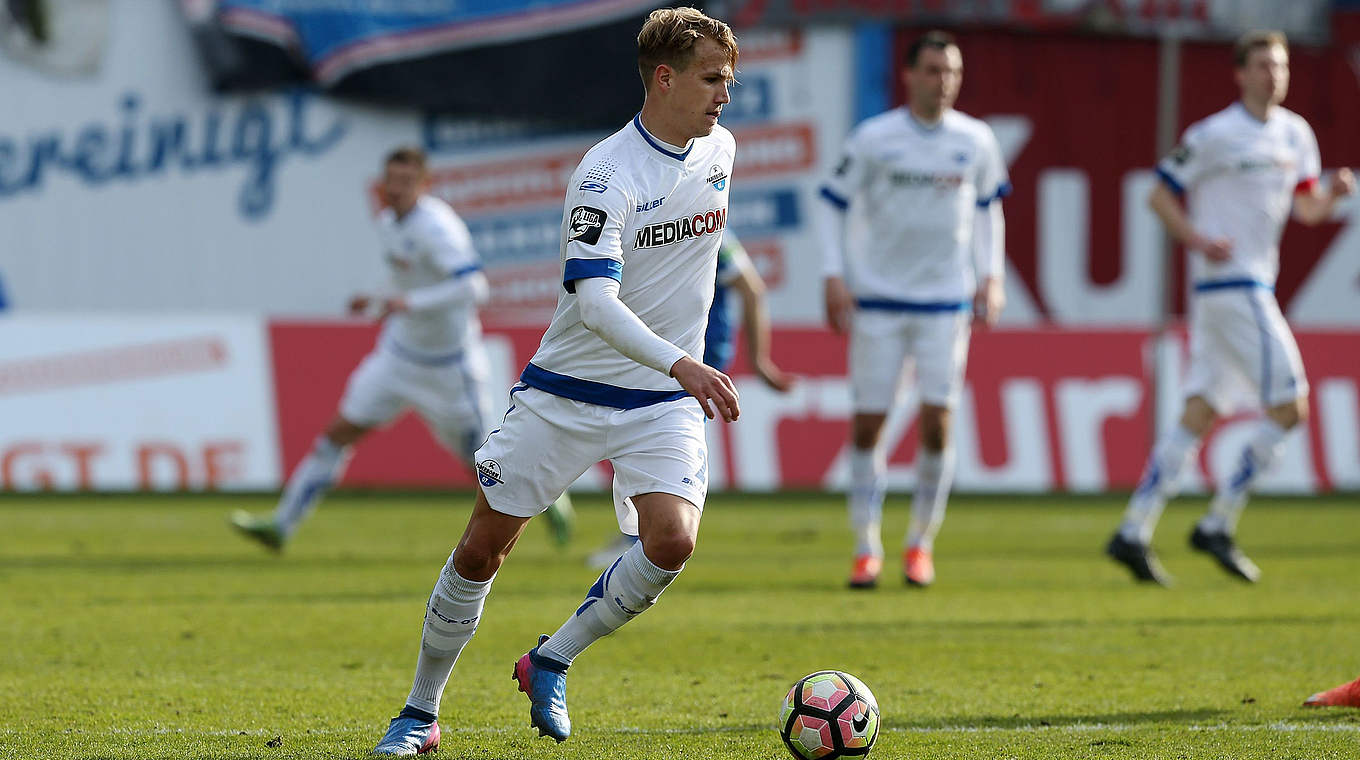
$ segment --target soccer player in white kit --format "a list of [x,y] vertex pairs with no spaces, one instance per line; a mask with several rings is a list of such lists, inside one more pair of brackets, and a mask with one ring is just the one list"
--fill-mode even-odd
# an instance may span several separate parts
[[827,320],[834,331],[850,333],[849,362],[853,399],[848,507],[855,538],[855,558],[849,583],[852,588],[875,587],[882,566],[881,515],[885,489],[886,456],[878,445],[883,424],[898,395],[907,366],[913,363],[920,400],[916,487],[903,552],[903,576],[909,585],[926,586],[934,581],[933,542],[943,520],[955,465],[949,425],[961,391],[972,321],[992,325],[1004,304],[1004,223],[1000,201],[1010,190],[1004,159],[992,130],[983,122],[952,109],[962,81],[962,55],[950,34],[929,32],[909,46],[902,75],[909,94],[908,105],[865,120],[848,136],[842,157],[821,192],[820,206]]
[[[355,295],[350,302],[350,312],[359,315],[375,309],[384,326],[376,346],[351,375],[336,416],[293,472],[271,517],[236,511],[230,521],[242,533],[275,550],[282,549],[328,488],[340,479],[351,448],[369,432],[413,406],[437,439],[472,470],[474,453],[494,422],[487,394],[488,365],[481,342],[477,306],[487,298],[488,286],[466,225],[447,203],[424,193],[428,182],[426,156],[418,148],[404,147],[392,151],[385,160],[381,189],[387,206],[377,216],[378,233],[393,287],[388,293]],[[562,532],[569,530],[569,503],[558,516]]]
[[737,63],[737,43],[728,26],[691,8],[654,10],[638,35],[638,66],[647,90],[642,110],[632,121],[588,151],[569,181],[562,226],[563,292],[539,348],[511,392],[511,407],[476,455],[480,489],[465,533],[440,573],[428,603],[414,682],[405,706],[374,750],[379,754],[411,756],[439,745],[437,715],[441,697],[458,655],[474,633],[493,578],[525,526],[588,467],[607,458],[614,465],[619,529],[642,538],[599,577],[575,613],[516,662],[513,676],[529,699],[532,726],[561,742],[571,731],[565,698],[567,666],[587,647],[649,608],[680,571],[693,550],[707,487],[704,416],[733,421],[740,412],[731,379],[700,361],[727,209],[735,144],[730,132],[716,125]]
[[[1354,191],[1355,181],[1349,169],[1339,170],[1326,190],[1319,181],[1321,163],[1315,136],[1304,118],[1280,106],[1289,83],[1288,48],[1283,33],[1261,32],[1246,35],[1235,45],[1235,74],[1242,99],[1189,127],[1177,149],[1157,165],[1162,182],[1152,191],[1148,201],[1170,233],[1191,252],[1190,357],[1183,414],[1178,425],[1160,438],[1151,455],[1119,529],[1107,545],[1107,554],[1130,569],[1136,579],[1166,585],[1172,582],[1149,545],[1166,500],[1175,495],[1181,473],[1218,416],[1247,403],[1265,410],[1235,467],[1219,480],[1207,514],[1198,522],[1190,537],[1192,548],[1212,555],[1227,572],[1250,583],[1259,578],[1259,569],[1234,543],[1235,528],[1251,487],[1278,457],[1288,432],[1306,419],[1308,387],[1296,343],[1273,295],[1282,230],[1290,214],[1307,225],[1327,220],[1338,199]],[[1188,216],[1179,201],[1188,200]]]

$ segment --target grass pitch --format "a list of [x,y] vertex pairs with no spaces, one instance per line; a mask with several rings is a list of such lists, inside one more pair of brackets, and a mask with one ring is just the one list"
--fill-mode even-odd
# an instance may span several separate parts
[[[1173,591],[1137,586],[1100,552],[1123,507],[1119,498],[956,498],[937,546],[938,584],[924,591],[905,588],[892,572],[877,591],[853,593],[842,588],[849,562],[843,506],[837,497],[715,497],[709,503],[696,557],[655,608],[583,655],[572,671],[569,694],[575,735],[563,746],[534,737],[510,673],[518,656],[575,609],[593,578],[581,558],[614,532],[612,510],[599,498],[577,498],[582,521],[576,544],[563,553],[549,544],[544,528],[533,524],[491,590],[484,621],[456,669],[443,705],[443,758],[783,758],[774,725],[783,693],[796,678],[823,667],[850,670],[874,689],[885,718],[874,758],[1351,758],[1360,756],[1360,711],[1304,709],[1302,698],[1360,674],[1358,573],[1360,511],[1352,499],[1258,499],[1249,507],[1239,538],[1265,575],[1255,588],[1234,581],[1184,543],[1202,500],[1173,504],[1158,533],[1162,556],[1181,584]],[[272,498],[5,497],[0,508],[0,758],[363,758],[402,703],[411,679],[425,598],[466,518],[470,497],[340,495],[326,501],[284,556],[272,556],[227,531],[229,508],[269,509]],[[905,498],[892,499],[884,534],[891,547],[906,526]]]

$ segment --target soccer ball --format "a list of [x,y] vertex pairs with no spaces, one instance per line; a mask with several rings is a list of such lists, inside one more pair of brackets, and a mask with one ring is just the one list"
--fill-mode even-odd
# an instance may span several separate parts
[[780,714],[780,733],[784,743],[796,760],[830,760],[867,755],[878,736],[880,717],[876,700],[865,684],[850,674],[833,670],[814,672],[795,683],[786,696]]

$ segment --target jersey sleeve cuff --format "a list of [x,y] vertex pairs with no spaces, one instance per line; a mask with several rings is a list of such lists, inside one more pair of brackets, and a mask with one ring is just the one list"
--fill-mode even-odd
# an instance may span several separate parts
[[568,293],[576,293],[575,280],[597,277],[606,277],[621,282],[622,263],[616,260],[604,258],[600,259],[590,259],[572,258],[566,260],[563,273],[563,286]]
[[1298,182],[1294,190],[1295,194],[1311,194],[1318,185],[1319,181],[1318,177],[1308,177]]
[[999,201],[1012,193],[1013,187],[1010,182],[1004,182],[990,195],[978,200],[976,205],[980,208],[988,208],[992,202]]
[[848,200],[829,187],[824,185],[820,188],[819,195],[824,199],[841,211],[847,210],[849,205]]
[[1185,192],[1185,188],[1170,172],[1159,166],[1156,170],[1157,177],[1171,190],[1178,196],[1183,196]]

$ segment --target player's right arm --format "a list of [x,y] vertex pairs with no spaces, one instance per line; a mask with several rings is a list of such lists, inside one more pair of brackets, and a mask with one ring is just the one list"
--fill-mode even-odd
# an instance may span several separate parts
[[863,183],[867,172],[867,165],[860,149],[860,130],[855,130],[847,139],[838,163],[819,191],[819,203],[815,204],[819,237],[823,253],[823,271],[825,310],[828,326],[837,333],[845,333],[849,328],[854,302],[845,280],[845,243],[848,211],[852,199]]
[[1181,201],[1186,189],[1206,174],[1211,166],[1211,147],[1205,137],[1203,125],[1196,125],[1188,129],[1176,149],[1159,163],[1156,170],[1159,181],[1149,194],[1148,204],[1172,237],[1190,250],[1199,252],[1212,261],[1221,262],[1231,258],[1231,241],[1223,238],[1209,238],[1195,229]]
[[582,324],[623,355],[643,365],[675,378],[685,391],[696,397],[708,418],[715,418],[714,408],[727,421],[734,421],[739,414],[736,389],[726,375],[693,359],[682,349],[658,335],[618,298],[623,268],[622,235],[627,213],[632,210],[630,198],[616,184],[602,191],[569,189],[566,237],[564,248],[563,285],[568,292],[575,294]]

